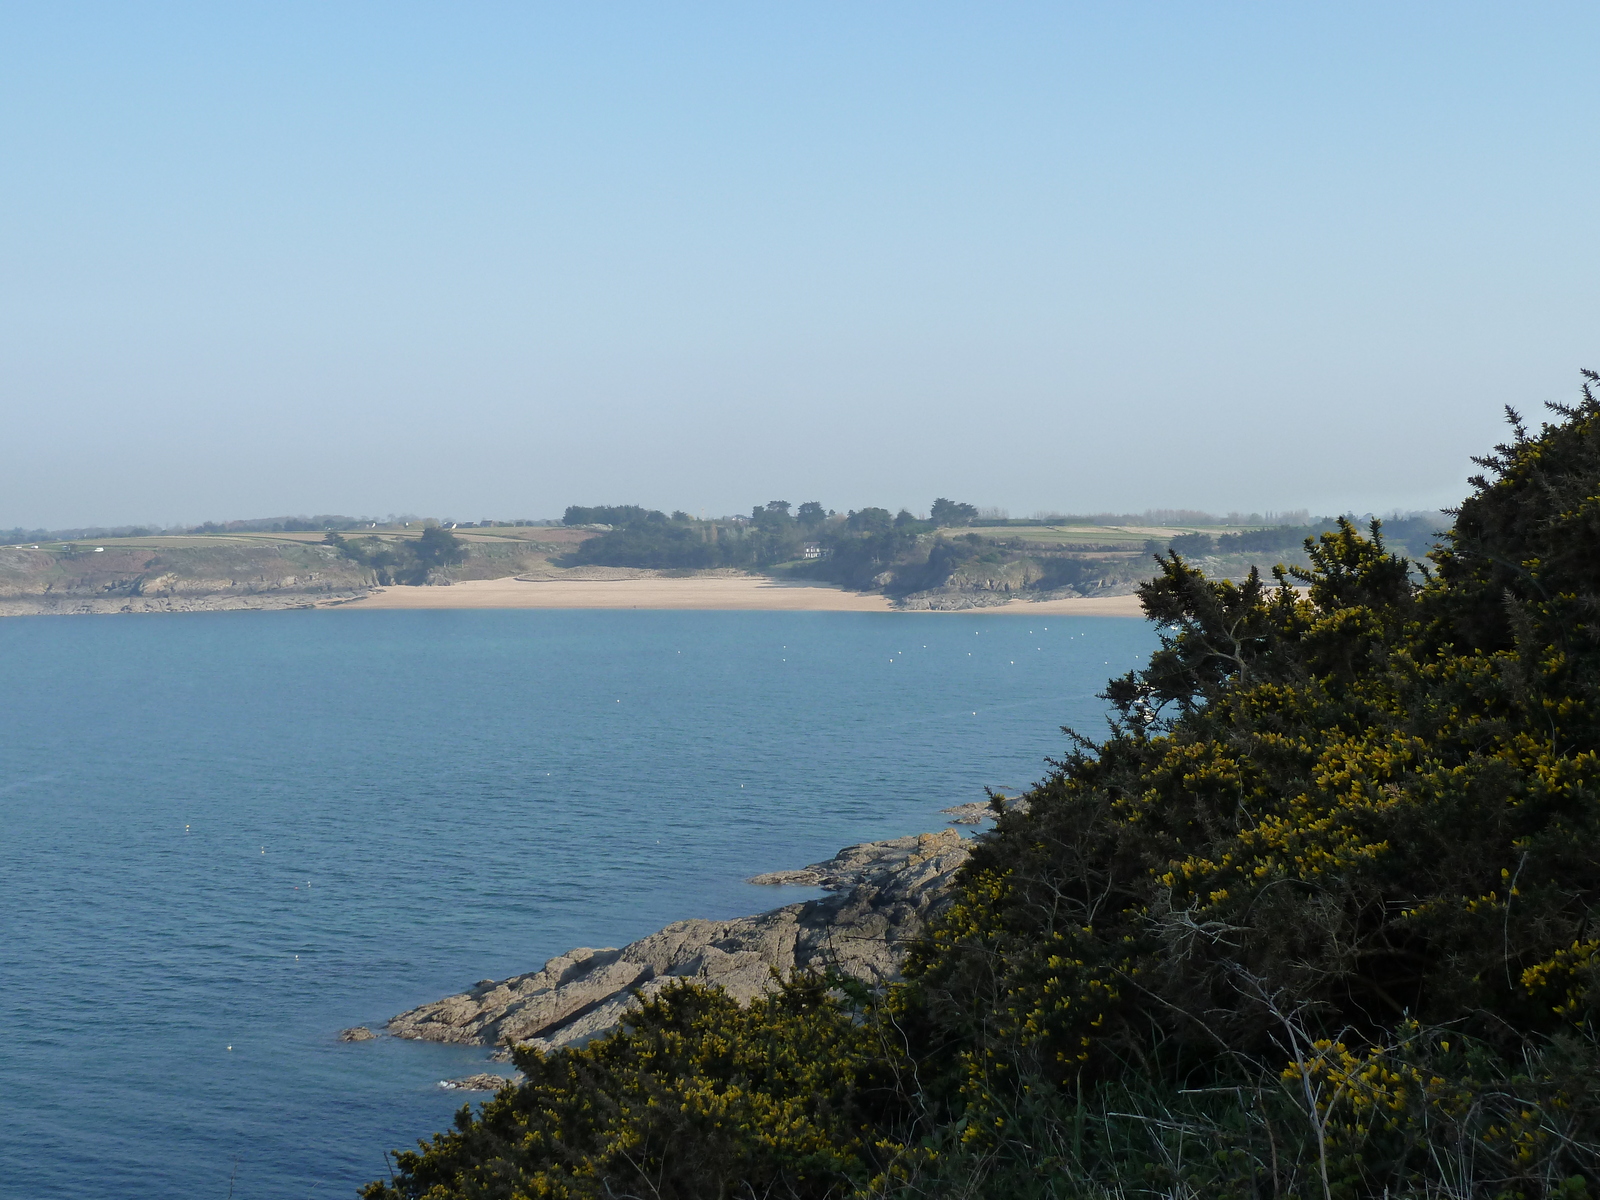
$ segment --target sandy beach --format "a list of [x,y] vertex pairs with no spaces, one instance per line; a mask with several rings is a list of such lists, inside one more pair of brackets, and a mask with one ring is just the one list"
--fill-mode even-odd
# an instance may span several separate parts
[[[338,607],[357,609],[463,609],[518,608],[896,612],[886,597],[852,592],[824,585],[747,576],[718,575],[706,577],[559,580],[510,578],[458,582],[449,586],[394,586],[373,589],[365,598],[337,603]],[[1143,616],[1136,596],[1123,596],[1031,602],[1021,601],[998,607],[962,610],[964,614]]]

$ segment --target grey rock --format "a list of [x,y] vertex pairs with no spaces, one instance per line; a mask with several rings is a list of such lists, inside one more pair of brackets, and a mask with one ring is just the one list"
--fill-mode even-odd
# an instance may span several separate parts
[[289,592],[273,594],[220,592],[198,595],[86,597],[69,594],[19,599],[0,598],[0,616],[67,615],[233,611],[276,611],[331,606],[361,599],[368,595],[366,590],[330,591],[313,593]]
[[358,1042],[374,1039],[377,1035],[366,1026],[356,1026],[339,1031],[338,1040],[345,1042]]
[[495,1092],[505,1086],[522,1082],[520,1076],[508,1077],[490,1073],[481,1073],[457,1079],[440,1081],[439,1086],[446,1089]]
[[504,1047],[530,1045],[547,1050],[581,1044],[614,1028],[628,1010],[679,978],[717,985],[745,1004],[797,969],[832,969],[876,985],[896,978],[908,948],[930,915],[946,902],[950,879],[969,853],[955,829],[937,833],[848,847],[833,859],[798,871],[757,877],[751,882],[801,882],[834,890],[834,895],[728,921],[693,920],[678,922],[620,949],[578,948],[550,960],[538,971],[497,982],[482,982],[469,991],[403,1013],[389,1020],[387,1030],[398,1037]]
[[[964,803],[940,810],[950,816],[952,824],[963,825],[978,825],[996,815],[990,801]],[[1023,798],[999,796],[1007,810],[1020,808],[1026,811],[1027,801]]]
[[926,591],[903,596],[896,603],[897,607],[904,610],[921,611],[963,611],[975,608],[1002,607],[1009,603],[1013,596],[1004,592],[956,591]]
[[833,858],[798,870],[773,872],[752,877],[746,882],[758,885],[816,886],[832,891],[848,890],[864,882],[896,871],[914,858],[921,859],[948,842],[949,830],[939,834],[923,834],[845,847]]

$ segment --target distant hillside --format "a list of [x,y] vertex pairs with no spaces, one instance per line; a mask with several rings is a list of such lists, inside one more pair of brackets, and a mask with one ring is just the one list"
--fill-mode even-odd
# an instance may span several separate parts
[[[572,561],[603,566],[687,570],[733,567],[770,574],[827,581],[857,590],[881,592],[907,608],[956,609],[997,605],[1018,598],[1038,599],[1128,593],[1158,573],[1155,556],[1173,549],[1220,577],[1244,577],[1253,566],[1266,575],[1275,564],[1305,565],[1304,542],[1336,527],[1338,518],[1309,519],[1303,512],[1291,514],[1299,523],[1244,526],[1200,512],[1151,512],[1114,524],[1116,514],[1019,520],[985,515],[974,506],[939,498],[930,507],[931,520],[874,507],[839,515],[812,501],[797,508],[782,500],[755,507],[749,516],[707,520],[628,505],[568,508],[567,522],[591,524],[599,533],[574,553]],[[1431,548],[1443,515],[1399,518],[1386,523],[1385,536],[1396,549],[1420,560]]]
[[[36,543],[0,548],[0,615],[175,611],[302,607],[359,596],[382,582],[379,569],[321,540],[328,535],[309,532],[166,535]],[[549,572],[551,556],[569,552],[594,534],[587,531],[506,526],[451,534],[460,542],[461,562],[430,568],[416,581],[444,585],[456,580],[504,577],[532,570]],[[423,530],[381,529],[348,541],[373,550],[386,546],[403,548],[419,541]]]
[[[812,579],[887,596],[903,608],[962,609],[1030,599],[1127,594],[1157,573],[1155,556],[1173,549],[1217,578],[1243,578],[1253,566],[1266,574],[1274,564],[1305,565],[1304,541],[1336,526],[1334,518],[1245,527],[1193,512],[1147,513],[1130,522],[1110,523],[1112,516],[1018,520],[983,514],[974,506],[939,498],[929,508],[941,521],[874,507],[838,514],[813,501],[796,507],[779,500],[754,508],[750,515],[706,520],[629,505],[568,508],[565,524],[409,521],[382,524],[339,517],[293,518],[208,524],[182,533],[120,532],[86,537],[26,540],[0,550],[0,614],[298,607],[352,598],[375,586],[433,584],[531,574],[554,578],[596,567],[679,572],[729,568],[779,577]],[[1392,548],[1417,560],[1426,555],[1445,516],[1390,519],[1383,531]],[[1207,517],[1211,524],[1169,519]]]
[[[161,537],[237,533],[289,533],[422,528],[429,520],[409,514],[382,518],[320,514],[231,520],[219,522],[207,521],[198,525],[162,527],[140,525],[96,526],[55,529],[14,527],[0,530],[0,546],[76,540]],[[558,522],[533,520],[462,522],[446,519],[432,522],[451,528],[516,528],[554,525]]]

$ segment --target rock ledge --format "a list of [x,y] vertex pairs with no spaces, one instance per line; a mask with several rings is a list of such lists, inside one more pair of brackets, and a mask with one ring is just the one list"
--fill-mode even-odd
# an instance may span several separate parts
[[502,1047],[530,1045],[546,1050],[581,1044],[615,1027],[626,1011],[678,978],[717,984],[744,1004],[796,969],[833,969],[874,984],[896,979],[905,954],[928,918],[946,902],[951,877],[967,858],[968,848],[954,829],[935,833],[846,847],[835,858],[803,869],[758,876],[749,882],[824,887],[836,894],[729,921],[680,921],[622,948],[577,948],[548,961],[541,970],[502,981],[482,981],[470,990],[400,1014],[387,1023],[388,1032],[398,1037]]

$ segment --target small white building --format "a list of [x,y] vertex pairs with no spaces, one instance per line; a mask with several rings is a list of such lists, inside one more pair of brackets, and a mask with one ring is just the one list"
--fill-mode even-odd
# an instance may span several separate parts
[[819,559],[824,557],[824,551],[822,547],[819,543],[811,542],[803,545],[802,550],[802,555],[804,559],[811,560]]

